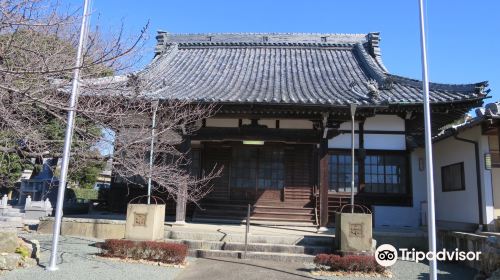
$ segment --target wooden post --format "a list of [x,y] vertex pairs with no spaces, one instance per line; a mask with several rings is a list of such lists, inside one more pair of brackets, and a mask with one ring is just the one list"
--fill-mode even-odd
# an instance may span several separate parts
[[320,143],[318,157],[320,162],[319,166],[321,167],[319,169],[320,183],[319,197],[320,201],[320,227],[325,228],[328,223],[328,199],[329,179],[328,181],[329,174],[328,145],[328,139],[322,138]]
[[[498,151],[497,151],[500,155],[500,124],[496,124],[498,125],[497,128],[497,135],[498,147]],[[490,151],[491,153],[491,150]]]
[[[186,217],[187,195],[187,182],[177,182],[180,184],[177,196],[176,207],[175,224],[184,224]],[[189,136],[184,135],[183,140],[180,147],[180,152],[190,157],[191,141]],[[186,165],[186,168],[189,169],[189,166]]]
[[[364,189],[365,185],[365,164],[364,160],[365,160],[366,153],[364,149],[364,121],[360,121],[359,124],[358,143],[358,179],[358,193],[362,191]],[[363,151],[361,156],[359,152]]]

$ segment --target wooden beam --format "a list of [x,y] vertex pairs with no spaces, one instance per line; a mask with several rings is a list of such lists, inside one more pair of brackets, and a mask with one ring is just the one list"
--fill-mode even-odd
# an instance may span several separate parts
[[321,130],[305,129],[285,129],[263,128],[253,128],[249,127],[233,128],[205,127],[195,132],[191,140],[238,140],[236,141],[246,140],[281,141],[300,143],[318,143],[321,136]]

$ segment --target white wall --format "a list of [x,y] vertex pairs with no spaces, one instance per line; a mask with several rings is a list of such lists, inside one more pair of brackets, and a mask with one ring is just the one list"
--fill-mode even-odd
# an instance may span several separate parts
[[[378,115],[366,119],[364,125],[365,135],[365,149],[396,150],[406,150],[406,140],[404,134],[378,134],[370,133],[370,131],[380,131],[401,132],[405,132],[405,124],[403,119],[395,115]],[[343,133],[329,140],[328,144],[330,148],[347,149],[351,149],[351,137],[350,133]],[[340,130],[351,131],[351,122],[345,122],[340,125]],[[355,148],[358,149],[358,141],[359,137],[357,133],[355,133]],[[358,130],[358,122],[355,122],[355,130]]]
[[367,130],[393,131],[405,131],[405,123],[403,119],[398,116],[394,115],[376,115],[376,116],[368,118],[365,121],[364,129]]
[[[477,185],[475,152],[473,144],[460,141],[450,137],[433,145],[433,157],[436,215],[438,225],[457,227],[477,224],[479,220],[479,211]],[[376,206],[375,226],[389,225],[394,226],[417,226],[421,224],[421,208],[422,202],[427,201],[426,180],[425,170],[419,170],[419,161],[425,162],[424,148],[419,148],[411,153],[411,167],[413,202],[413,207],[398,207]],[[480,172],[483,207],[483,219],[486,224],[490,224],[493,220],[494,215],[492,179],[491,171],[485,169],[484,162],[484,154],[489,152],[489,144],[488,137],[481,134],[481,128],[477,126],[459,134],[459,137],[479,142],[479,152]],[[442,192],[442,186],[441,167],[460,162],[464,162],[465,191]]]
[[[456,140],[452,136],[433,145],[433,153],[435,188],[436,220],[447,222],[478,224],[479,220],[479,213],[475,151],[473,143],[468,143]],[[479,142],[479,155],[481,186],[483,209],[483,219],[486,224],[491,223],[493,218],[493,197],[491,177],[491,171],[485,170],[484,161],[484,154],[489,152],[489,146],[487,136],[482,135],[480,125],[462,132],[458,135],[459,137]],[[460,162],[464,162],[465,190],[448,192],[442,192],[442,186],[441,167]]]
[[[279,121],[280,129],[313,129],[313,124],[310,120],[294,119],[281,119]],[[239,119],[221,118],[207,118],[206,121],[206,127],[238,127]],[[258,122],[259,125],[265,125],[269,128],[276,128],[276,119],[259,119]],[[249,119],[242,119],[242,125],[251,125],[251,120]]]
[[206,120],[206,126],[209,127],[238,127],[238,123],[239,123],[238,119],[217,118],[209,118],[207,119]]

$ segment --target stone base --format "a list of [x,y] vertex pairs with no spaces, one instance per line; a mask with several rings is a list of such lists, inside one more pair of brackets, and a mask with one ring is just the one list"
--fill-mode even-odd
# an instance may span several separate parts
[[[76,236],[88,237],[102,239],[123,239],[125,236],[125,222],[118,220],[89,219],[81,218],[63,218],[61,228],[61,235]],[[37,232],[43,234],[52,234],[53,230],[54,218],[42,218],[38,226]]]

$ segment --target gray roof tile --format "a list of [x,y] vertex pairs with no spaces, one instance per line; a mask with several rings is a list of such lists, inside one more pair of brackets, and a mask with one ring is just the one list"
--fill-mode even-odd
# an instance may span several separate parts
[[[388,73],[380,58],[379,39],[378,33],[362,34],[279,34],[275,33],[263,34],[172,34],[161,32],[157,36],[158,42],[155,60],[138,74],[147,80],[154,81],[149,94],[158,98],[183,100],[197,102],[296,104],[325,105],[329,106],[344,105],[355,102],[361,105],[421,103],[421,82]],[[435,103],[481,99],[485,97],[483,90],[487,85],[486,81],[482,83],[458,85],[430,83],[430,100]],[[377,98],[369,93],[375,91]]]

